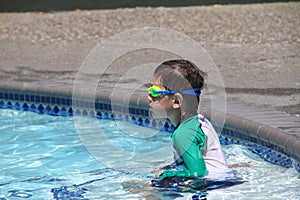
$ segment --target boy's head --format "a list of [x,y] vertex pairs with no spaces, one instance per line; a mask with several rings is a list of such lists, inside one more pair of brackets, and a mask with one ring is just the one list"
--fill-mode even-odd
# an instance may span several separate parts
[[[161,63],[156,69],[155,69],[153,77],[154,81],[158,83],[172,91],[180,93],[181,91],[195,89],[193,88],[198,88],[202,89],[205,85],[205,79],[207,78],[207,74],[199,69],[196,65],[189,61],[185,60],[172,60]],[[197,97],[198,102],[199,101],[199,97]],[[185,95],[188,96],[192,96],[190,95]]]
[[153,81],[155,85],[163,86],[165,90],[168,90],[174,92],[173,95],[171,92],[168,96],[176,101],[180,103],[181,101],[180,107],[188,112],[191,110],[197,110],[199,101],[199,96],[202,90],[205,86],[205,81],[207,74],[199,69],[196,65],[189,61],[185,60],[170,60],[165,62],[164,62],[157,67],[154,72],[153,77]]

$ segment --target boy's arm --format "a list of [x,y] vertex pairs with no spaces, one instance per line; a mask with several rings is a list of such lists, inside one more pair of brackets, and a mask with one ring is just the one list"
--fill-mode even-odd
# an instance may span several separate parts
[[187,169],[185,170],[167,170],[163,172],[160,176],[160,178],[170,177],[174,176],[179,177],[190,177],[203,176],[208,173],[205,162],[202,155],[201,151],[206,148],[205,143],[206,145],[206,136],[200,127],[198,127],[198,130],[194,130],[188,129],[182,130],[175,135],[173,139],[173,144],[177,152],[182,158]]

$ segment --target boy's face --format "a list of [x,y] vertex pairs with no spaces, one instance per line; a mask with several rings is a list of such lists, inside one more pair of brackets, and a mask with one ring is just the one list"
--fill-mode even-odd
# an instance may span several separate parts
[[[150,111],[153,117],[156,118],[167,118],[171,116],[174,112],[174,101],[171,95],[165,95],[163,94],[158,97],[153,97],[150,93],[148,96],[149,101]],[[154,82],[150,85],[155,86],[156,89],[166,90],[166,88],[162,86],[158,83],[156,82]]]

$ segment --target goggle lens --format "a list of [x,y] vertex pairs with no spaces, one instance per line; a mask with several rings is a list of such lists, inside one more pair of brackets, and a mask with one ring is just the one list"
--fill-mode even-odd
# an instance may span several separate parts
[[149,94],[153,97],[160,97],[162,95],[161,91],[164,91],[162,88],[156,85],[153,85],[149,87],[148,90]]

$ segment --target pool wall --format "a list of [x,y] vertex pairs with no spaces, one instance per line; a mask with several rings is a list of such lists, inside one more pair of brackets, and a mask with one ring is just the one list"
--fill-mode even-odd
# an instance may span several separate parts
[[[27,88],[23,85],[3,86],[0,89],[0,108],[5,108],[35,112],[41,114],[45,114],[57,116],[65,116],[80,115],[107,119],[126,120],[142,126],[146,126],[170,132],[175,128],[166,120],[160,120],[149,118],[149,108],[147,99],[137,92],[131,95],[130,100],[123,98],[122,93],[111,99],[111,88],[102,88],[103,91],[93,95],[83,91],[78,94],[73,94],[72,89],[68,90],[57,88],[52,89],[39,87],[35,88]],[[212,122],[216,129],[221,131],[221,143],[226,144],[243,143],[249,147],[251,151],[257,154],[267,161],[289,168],[294,167],[300,174],[300,141],[296,136],[289,134],[282,130],[276,129],[260,123],[234,116],[235,115],[226,114],[224,127],[222,121],[222,113],[214,112],[208,110],[203,113],[209,119],[214,115]]]

